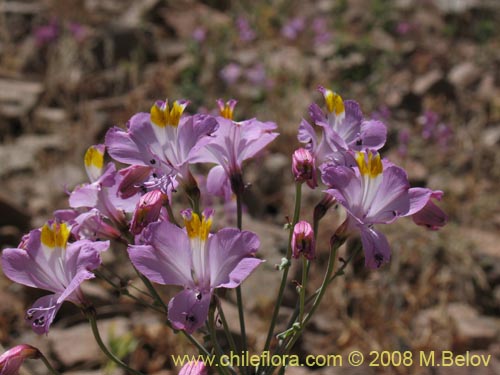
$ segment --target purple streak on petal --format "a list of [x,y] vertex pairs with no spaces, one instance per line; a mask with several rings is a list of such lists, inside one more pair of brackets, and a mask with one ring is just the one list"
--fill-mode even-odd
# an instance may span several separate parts
[[210,271],[210,282],[212,288],[222,287],[231,288],[238,286],[262,261],[253,257],[260,245],[259,239],[254,233],[246,231],[241,232],[237,229],[233,228],[226,228],[221,230],[209,238],[207,245]]
[[380,268],[383,264],[389,262],[391,254],[390,247],[386,238],[383,234],[373,229],[365,227],[361,227],[361,238],[364,252],[365,256],[365,266],[374,269]]
[[25,320],[30,323],[34,332],[40,335],[48,333],[50,327],[56,315],[62,304],[57,302],[59,298],[60,294],[49,294],[51,295],[44,296],[36,300],[30,309],[28,309],[26,313]]
[[187,234],[183,230],[168,222],[152,223],[146,228],[143,237],[143,241],[148,245],[129,246],[128,250],[130,258],[135,267],[150,280],[159,284],[178,285],[186,287],[194,284],[191,274],[192,262],[191,248]]
[[203,326],[207,318],[212,293],[208,291],[201,292],[196,290],[186,289],[178,294],[170,300],[168,307],[168,317],[174,328],[184,330],[188,333],[192,333],[197,329]]

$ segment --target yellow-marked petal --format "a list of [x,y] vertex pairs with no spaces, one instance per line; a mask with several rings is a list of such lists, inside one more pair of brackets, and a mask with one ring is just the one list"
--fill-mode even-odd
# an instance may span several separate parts
[[84,162],[86,167],[90,167],[92,166],[100,169],[103,167],[104,163],[104,154],[99,148],[95,146],[90,146],[92,147],[89,147],[85,154],[84,158]]
[[176,100],[173,104],[172,108],[169,115],[169,125],[174,126],[178,126],[181,116],[183,113],[186,106],[185,104],[181,104],[177,101]]
[[324,96],[327,108],[327,109],[330,113],[334,113],[338,116],[344,113],[345,109],[343,101],[340,95],[339,95],[328,89],[324,89]]
[[363,152],[357,152],[355,157],[359,170],[362,175],[367,175],[372,178],[375,178],[383,172],[383,167],[381,159],[378,153],[374,156],[372,152],[368,151],[367,155]]
[[157,102],[151,107],[150,114],[150,118],[152,123],[157,126],[162,128],[168,125],[169,115],[169,108],[168,101],[162,105],[161,102]]
[[203,214],[201,221],[198,213],[189,212],[191,213],[183,215],[185,226],[189,239],[198,238],[202,240],[207,240],[211,228],[212,222],[212,216],[206,217]]
[[158,101],[151,107],[150,114],[150,118],[152,123],[157,126],[163,128],[167,126],[172,126],[177,127],[184,110],[188,103],[185,101],[175,101],[170,109],[168,100],[164,102]]
[[54,223],[50,226],[47,222],[42,228],[41,233],[41,241],[46,247],[53,248],[57,247],[62,248],[66,248],[67,243],[70,233],[70,228],[64,223]]

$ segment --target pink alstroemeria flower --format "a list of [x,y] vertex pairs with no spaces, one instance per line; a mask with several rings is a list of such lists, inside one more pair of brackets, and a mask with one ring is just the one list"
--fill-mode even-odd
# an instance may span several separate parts
[[231,186],[232,191],[236,194],[241,193],[244,188],[242,178],[242,165],[244,161],[253,157],[277,137],[278,133],[274,132],[278,126],[273,122],[262,122],[255,119],[251,119],[239,122],[233,121],[233,112],[237,101],[232,99],[225,103],[220,99],[217,102],[219,108],[220,116],[216,118],[220,126],[214,134],[214,140],[203,149],[195,160],[197,162],[205,162],[219,164],[210,170],[207,180],[207,189],[211,194],[220,195],[228,195],[224,193],[224,187]]
[[205,212],[201,217],[190,210],[186,210],[182,212],[186,229],[182,229],[168,222],[158,222],[150,224],[142,233],[141,244],[129,246],[129,256],[135,267],[151,281],[160,284],[183,286],[184,290],[171,299],[169,305],[168,317],[174,328],[191,333],[203,325],[207,317],[211,298],[215,288],[236,288],[263,261],[254,257],[260,243],[258,237],[253,233],[232,228],[225,228],[212,235],[209,234],[212,221],[212,212]]
[[116,160],[125,164],[152,167],[151,181],[145,187],[153,189],[159,188],[168,195],[173,188],[173,179],[178,178],[183,185],[190,186],[195,183],[189,170],[188,166],[206,144],[212,141],[211,135],[217,128],[217,122],[212,116],[204,115],[182,116],[184,109],[188,105],[188,101],[175,101],[170,108],[168,101],[157,101],[152,107],[150,113],[138,113],[129,120],[127,132],[117,127],[111,129],[106,133],[105,143],[109,154]]
[[382,148],[385,143],[387,130],[382,122],[374,120],[365,120],[358,103],[351,100],[343,101],[340,95],[320,86],[319,91],[323,94],[327,109],[326,115],[315,102],[309,108],[309,112],[314,124],[322,128],[323,135],[319,141],[314,129],[304,118],[299,126],[298,139],[314,156],[318,167],[325,162],[332,162],[338,165],[344,165],[351,166],[355,164],[348,151],[360,151],[368,148],[375,150]]
[[32,346],[26,344],[22,344],[14,347],[10,349],[3,353],[0,357],[0,375],[18,375],[21,367],[25,359],[34,359],[39,358],[40,354],[39,350]]
[[70,233],[70,228],[64,223],[53,222],[45,225],[40,229],[31,231],[24,239],[18,248],[8,248],[2,251],[2,265],[5,275],[14,282],[31,287],[43,289],[53,293],[38,299],[26,313],[26,320],[31,322],[33,330],[38,334],[48,333],[49,328],[62,303],[66,300],[81,306],[85,301],[79,285],[84,281],[95,277],[91,271],[99,267],[101,263],[100,253],[106,250],[109,246],[109,241],[101,242],[92,242],[88,240],[80,240],[73,243],[67,243]]
[[378,153],[370,151],[356,153],[357,168],[353,169],[345,166],[325,165],[322,169],[322,178],[324,183],[332,189],[325,191],[334,197],[347,211],[347,219],[346,232],[356,232],[360,233],[365,256],[365,264],[370,268],[378,268],[384,263],[388,262],[390,258],[390,248],[386,237],[381,233],[373,228],[373,225],[391,223],[399,217],[407,215],[410,209],[409,184],[406,173],[403,169],[390,164],[385,169]]

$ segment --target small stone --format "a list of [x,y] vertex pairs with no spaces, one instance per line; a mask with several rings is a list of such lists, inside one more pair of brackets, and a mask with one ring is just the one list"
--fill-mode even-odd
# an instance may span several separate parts
[[[64,366],[69,367],[81,363],[100,363],[103,354],[97,344],[90,328],[88,324],[80,324],[76,326],[67,328],[59,328],[55,327],[51,328],[49,337],[54,353]],[[98,321],[98,325],[100,333],[104,342],[108,344],[110,336],[119,337],[129,332],[129,323],[128,319],[122,318],[113,318],[115,319],[102,320]]]
[[480,72],[476,65],[471,62],[465,62],[458,65],[454,66],[448,74],[448,78],[450,82],[459,88],[463,88],[473,83],[479,78]]
[[439,70],[433,70],[423,75],[418,77],[415,81],[412,87],[413,92],[418,95],[422,95],[428,91],[431,87],[443,77],[443,73]]

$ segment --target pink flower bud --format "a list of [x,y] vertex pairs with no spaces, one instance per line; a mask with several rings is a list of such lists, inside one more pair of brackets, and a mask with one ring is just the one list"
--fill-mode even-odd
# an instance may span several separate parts
[[299,221],[295,226],[293,231],[292,238],[292,256],[297,259],[302,255],[306,257],[307,259],[312,260],[315,258],[315,242],[313,230],[311,226],[308,222],[304,221]]
[[158,220],[162,207],[168,199],[167,195],[163,193],[159,190],[153,190],[143,195],[138,203],[135,211],[133,216],[130,231],[134,234],[138,234],[149,224]]
[[292,160],[292,170],[294,177],[295,181],[300,182],[306,182],[311,188],[315,188],[317,184],[315,166],[315,162],[314,158],[311,153],[307,150],[303,148],[299,148],[293,153]]
[[0,357],[0,374],[5,375],[17,375],[21,366],[26,359],[34,359],[38,358],[40,353],[36,348],[26,344],[22,344],[14,347],[4,353]]
[[208,371],[205,365],[202,361],[198,360],[196,361],[191,361],[184,365],[181,369],[179,373],[179,375],[207,375]]

